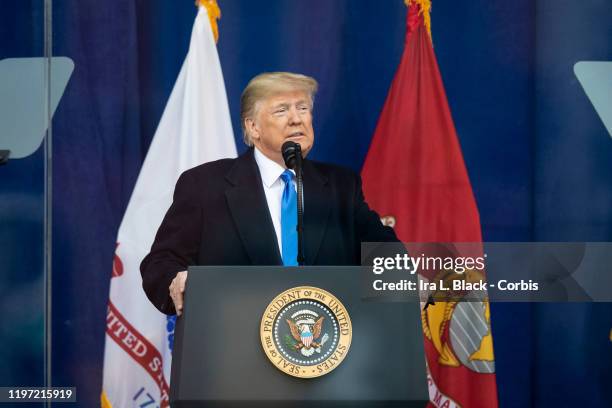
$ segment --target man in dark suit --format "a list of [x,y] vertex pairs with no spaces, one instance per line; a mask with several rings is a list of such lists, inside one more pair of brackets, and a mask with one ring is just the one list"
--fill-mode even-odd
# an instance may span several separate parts
[[[250,80],[241,97],[241,120],[245,142],[251,148],[237,159],[225,159],[200,165],[183,173],[176,184],[173,202],[158,231],[150,252],[141,263],[144,290],[154,305],[165,314],[181,314],[188,265],[295,265],[296,241],[289,235],[294,234],[295,222],[287,229],[288,219],[284,205],[288,193],[295,194],[295,183],[292,172],[286,169],[281,152],[281,145],[289,140],[299,142],[304,158],[313,146],[312,108],[317,85],[315,80],[306,76],[282,72],[262,74]],[[392,229],[382,225],[377,214],[368,208],[364,200],[359,176],[348,169],[308,160],[303,160],[304,202],[304,265],[360,265],[360,242],[387,242],[398,241]]]

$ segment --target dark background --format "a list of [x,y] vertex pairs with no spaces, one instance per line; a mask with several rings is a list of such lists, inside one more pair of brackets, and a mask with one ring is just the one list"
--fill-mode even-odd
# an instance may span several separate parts
[[[480,213],[485,241],[612,241],[612,140],[574,75],[572,65],[581,60],[612,61],[612,3],[608,0],[472,0],[464,2],[433,1],[432,20],[433,42]],[[116,234],[143,159],[185,55],[196,10],[192,0],[53,1],[53,54],[73,58],[76,68],[53,120],[54,151],[53,206],[53,384],[78,387],[80,407],[97,406],[101,389],[105,314]],[[243,151],[238,120],[239,94],[250,78],[263,71],[290,70],[314,76],[321,83],[315,106],[316,144],[310,156],[360,169],[403,47],[406,9],[402,0],[369,1],[355,0],[265,1],[219,0],[222,14],[218,47],[239,151]],[[611,304],[491,304],[499,398],[502,407],[609,406],[606,389],[612,382]],[[0,385],[42,384],[43,149],[31,156],[0,168],[0,304],[4,319],[0,329]],[[0,58],[43,56],[43,3],[35,0],[0,0]]]

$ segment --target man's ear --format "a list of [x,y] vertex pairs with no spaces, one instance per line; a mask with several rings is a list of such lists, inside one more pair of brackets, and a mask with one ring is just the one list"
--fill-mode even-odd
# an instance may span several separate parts
[[255,122],[252,118],[246,118],[245,121],[245,127],[249,136],[251,140],[258,140],[260,139],[259,130]]

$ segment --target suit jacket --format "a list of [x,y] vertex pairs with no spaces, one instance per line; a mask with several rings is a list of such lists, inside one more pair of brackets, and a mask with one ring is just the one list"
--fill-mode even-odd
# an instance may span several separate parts
[[[183,173],[176,184],[173,202],[160,225],[150,252],[141,263],[143,287],[149,299],[162,313],[175,314],[174,306],[169,294],[169,286],[176,273],[186,269],[191,265],[283,265],[262,184],[252,148],[236,159],[225,159],[200,165]],[[368,207],[364,200],[360,177],[349,169],[304,159],[303,166],[304,200],[304,253],[306,265],[360,265],[360,242],[391,242],[398,241],[392,229],[381,224],[379,216]]]

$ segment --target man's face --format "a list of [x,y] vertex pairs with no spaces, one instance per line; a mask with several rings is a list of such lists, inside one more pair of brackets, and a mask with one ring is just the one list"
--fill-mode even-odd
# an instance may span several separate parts
[[290,91],[276,94],[260,101],[254,120],[248,120],[247,124],[253,144],[264,154],[271,159],[284,166],[284,162],[282,158],[281,147],[286,141],[293,141],[300,144],[304,158],[314,144],[314,131],[312,125],[312,113],[311,100],[308,94],[302,91]]

